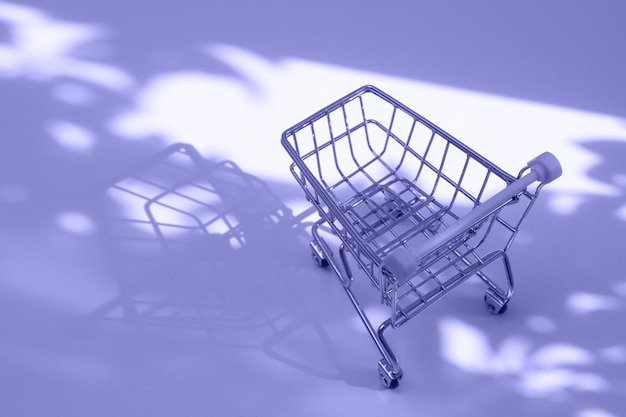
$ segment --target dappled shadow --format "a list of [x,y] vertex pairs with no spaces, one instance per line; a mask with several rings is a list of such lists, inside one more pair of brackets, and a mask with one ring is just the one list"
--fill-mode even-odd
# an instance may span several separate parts
[[[102,220],[107,230],[105,244],[109,248],[117,279],[119,294],[89,315],[97,322],[119,322],[150,335],[156,328],[184,332],[195,331],[205,335],[212,349],[225,347],[258,350],[297,369],[322,377],[341,378],[336,369],[325,370],[312,365],[322,349],[332,353],[333,346],[318,318],[298,306],[300,296],[293,275],[306,246],[306,223],[295,217],[263,181],[243,171],[231,161],[215,162],[204,158],[189,144],[173,144],[143,163],[138,163],[117,175],[105,185],[105,213]],[[304,331],[308,346],[300,346],[295,358],[289,354],[291,337]]]
[[[622,330],[626,299],[622,261],[625,212],[624,137],[573,139],[581,125],[571,125],[550,144],[565,152],[565,183],[569,164],[586,175],[567,179],[576,203],[568,212],[556,212],[550,202],[566,192],[546,187],[512,247],[510,255],[518,290],[505,317],[491,317],[484,309],[482,288],[468,282],[389,336],[406,373],[399,391],[380,391],[376,377],[377,354],[331,272],[314,268],[307,247],[310,206],[291,177],[278,141],[281,128],[357,81],[382,82],[426,102],[436,97],[446,98],[424,111],[443,109],[442,123],[459,113],[453,102],[471,106],[459,118],[477,116],[476,108],[505,109],[495,117],[486,109],[487,121],[506,114],[543,116],[561,127],[582,119],[593,130],[617,132],[616,120],[474,95],[404,79],[288,58],[260,36],[231,27],[238,37],[226,39],[235,46],[208,50],[202,43],[226,41],[205,36],[206,18],[172,3],[153,16],[144,13],[149,4],[117,5],[65,4],[38,9],[0,2],[0,107],[3,111],[0,135],[0,299],[4,403],[12,415],[58,414],[75,415],[148,414],[152,415],[215,414],[321,415],[340,412],[364,415],[399,414],[418,408],[426,415],[476,414],[495,409],[514,415],[618,416],[623,410],[626,345]],[[534,143],[512,140],[503,144],[500,124],[485,134],[484,146],[510,162]],[[365,304],[380,318],[386,313],[368,282],[364,284]],[[168,30],[172,10],[194,20],[189,30]],[[599,194],[575,188],[581,178],[607,185]],[[546,146],[534,125],[518,134]],[[203,158],[188,145],[166,146],[181,139],[193,144]],[[145,17],[146,29],[137,31],[136,16]],[[90,24],[99,14],[111,27]],[[590,154],[599,163],[583,170]],[[297,44],[280,30],[275,36]]]
[[[526,410],[516,414],[514,404],[523,398],[542,399],[547,407],[566,409],[574,416],[588,409],[596,412],[587,415],[619,415],[623,410],[626,361],[626,340],[621,329],[626,312],[626,277],[622,271],[623,241],[626,224],[621,214],[625,195],[620,191],[616,196],[598,196],[585,201],[572,214],[555,216],[544,199],[540,198],[511,252],[514,274],[518,281],[517,292],[507,316],[492,321],[476,314],[473,307],[444,311],[442,317],[435,318],[441,343],[440,352],[442,359],[465,374],[459,381],[477,378],[485,384],[504,384],[521,396],[518,400],[508,399],[513,415],[526,415]],[[589,172],[592,178],[623,188],[625,144],[619,141],[594,141],[584,144],[600,157],[601,163]],[[478,396],[474,405],[478,410],[482,401],[494,401],[485,391],[483,400]],[[466,307],[466,294],[462,291],[458,300]]]

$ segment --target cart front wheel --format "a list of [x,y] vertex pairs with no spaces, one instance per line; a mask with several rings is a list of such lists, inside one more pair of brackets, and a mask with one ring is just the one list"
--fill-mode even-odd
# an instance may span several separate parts
[[488,310],[491,314],[498,315],[502,315],[507,311],[508,307],[508,301],[503,301],[498,298],[491,293],[487,292],[484,297],[485,302]]

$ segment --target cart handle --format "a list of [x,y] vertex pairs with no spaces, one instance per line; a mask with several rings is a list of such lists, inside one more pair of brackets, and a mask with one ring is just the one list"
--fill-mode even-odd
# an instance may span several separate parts
[[392,251],[383,259],[382,267],[394,277],[401,282],[415,274],[426,256],[441,248],[502,207],[510,200],[516,197],[535,181],[539,181],[542,185],[549,183],[562,175],[562,168],[557,158],[549,152],[544,152],[527,163],[525,170],[530,169],[527,173],[509,184],[503,189],[479,205],[475,206],[473,210],[436,234],[421,245],[415,248],[402,246]]

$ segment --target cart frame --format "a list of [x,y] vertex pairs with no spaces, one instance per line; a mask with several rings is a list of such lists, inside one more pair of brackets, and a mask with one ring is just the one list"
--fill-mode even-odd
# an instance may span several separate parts
[[[509,174],[428,120],[377,88],[366,85],[345,96],[288,129],[282,134],[281,143],[292,160],[290,171],[321,218],[312,226],[311,251],[318,266],[331,266],[382,356],[378,364],[379,375],[385,387],[396,388],[403,372],[383,334],[387,328],[397,328],[435,302],[470,277],[477,276],[487,285],[485,301],[491,313],[504,314],[514,291],[513,275],[507,252],[542,187],[561,175],[561,166],[553,155],[546,152],[533,159],[515,176]],[[351,289],[353,259],[379,293],[381,303],[390,307],[390,316],[375,328]],[[331,246],[321,232],[328,228],[339,241],[337,260]],[[497,259],[502,262],[505,277],[493,278],[491,267]]]

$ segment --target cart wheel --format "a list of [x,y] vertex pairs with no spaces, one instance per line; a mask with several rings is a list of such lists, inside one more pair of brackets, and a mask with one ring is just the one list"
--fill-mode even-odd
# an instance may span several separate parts
[[383,371],[382,372],[379,368],[379,377],[382,384],[385,388],[392,389],[397,389],[399,386],[400,380],[402,377],[402,375],[395,377],[390,376]]
[[310,244],[312,257],[317,266],[323,268],[328,267],[329,263],[320,247],[318,243],[314,241],[311,241]]
[[381,382],[385,388],[392,389],[397,389],[399,386],[399,382],[400,378],[389,378],[386,376],[380,375]]
[[385,359],[380,359],[378,368],[379,376],[381,382],[384,387],[390,389],[394,389],[398,388],[401,379],[403,375],[401,371],[396,374],[392,372]]
[[502,301],[489,292],[487,292],[484,297],[484,300],[487,306],[488,311],[492,314],[497,315],[502,315],[507,311],[508,307],[508,302]]
[[325,268],[329,266],[327,259],[321,258],[315,253],[312,254],[313,259],[317,266],[321,268]]

